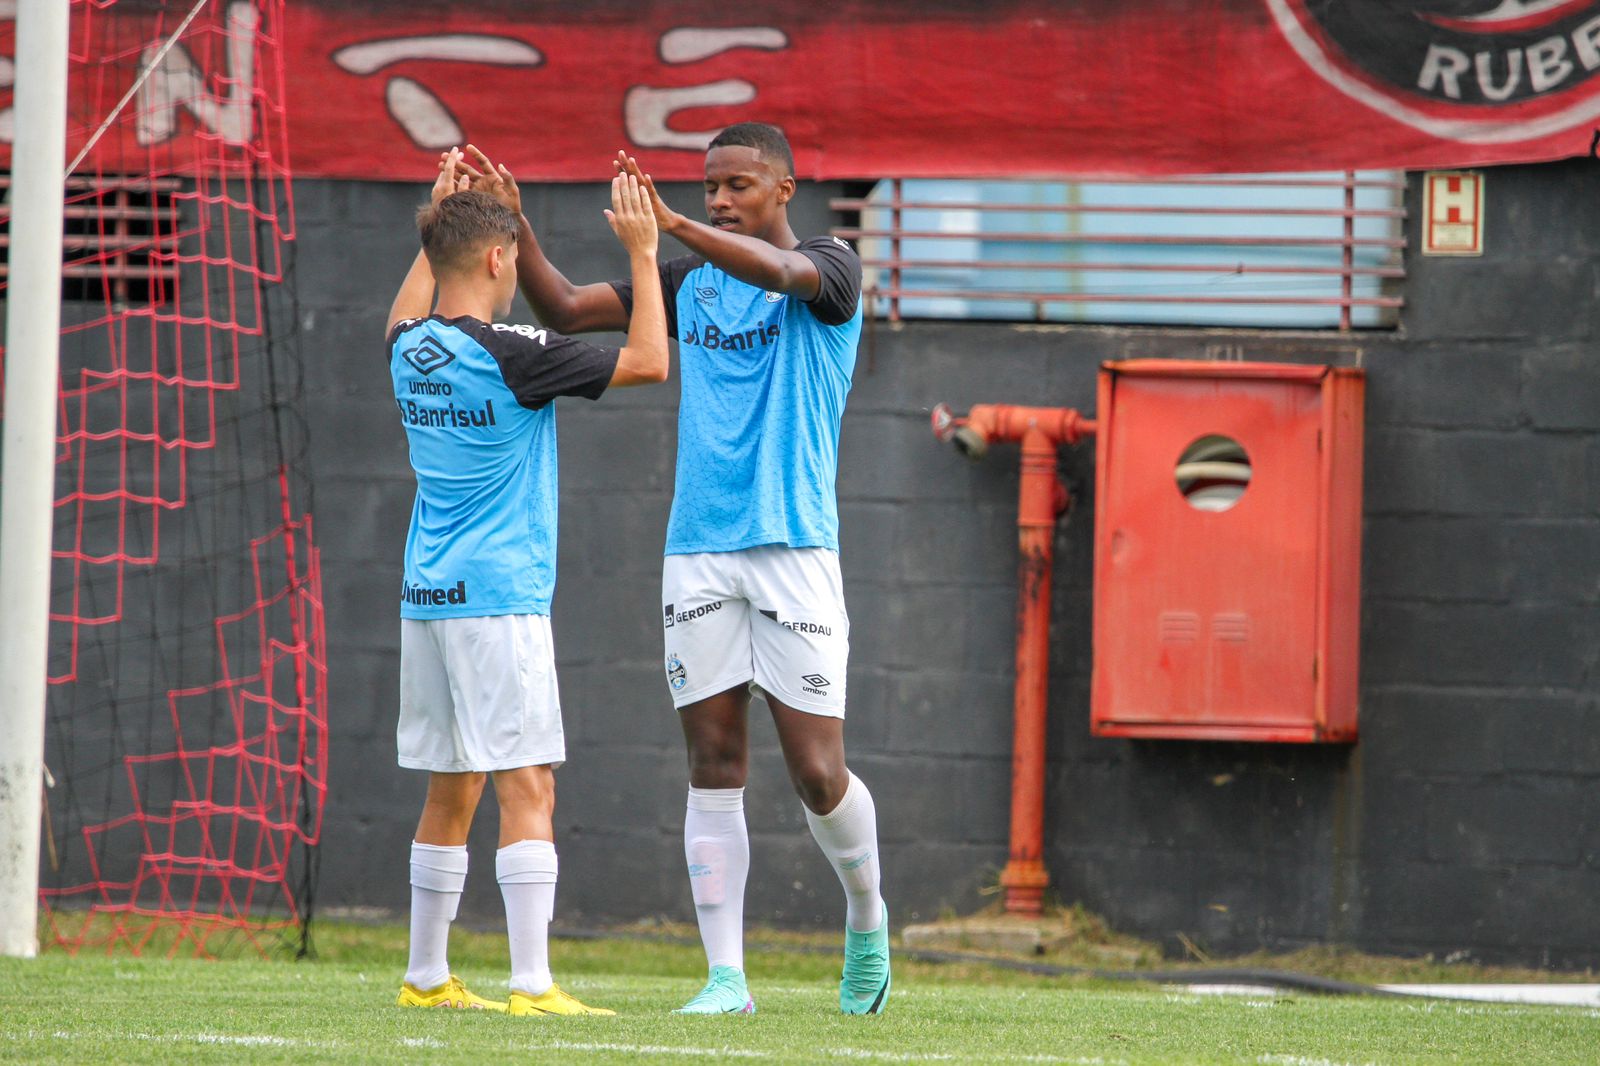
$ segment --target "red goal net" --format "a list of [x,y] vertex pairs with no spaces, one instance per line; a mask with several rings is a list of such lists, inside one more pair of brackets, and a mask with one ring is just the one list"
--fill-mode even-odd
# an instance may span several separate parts
[[[67,156],[84,155],[67,180],[46,754],[47,781],[41,939],[47,947],[213,955],[225,950],[306,948],[326,787],[327,706],[320,568],[313,535],[292,265],[294,224],[283,107],[282,0],[72,1]],[[0,2],[0,56],[15,56],[15,5]],[[0,151],[9,159],[9,114],[0,114]]]

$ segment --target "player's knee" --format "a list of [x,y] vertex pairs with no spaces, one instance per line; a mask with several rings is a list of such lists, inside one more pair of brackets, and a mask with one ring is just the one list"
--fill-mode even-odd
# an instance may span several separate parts
[[530,813],[548,816],[553,814],[555,806],[555,789],[554,774],[546,767],[536,767],[495,774],[496,797],[502,806],[514,806]]
[[824,757],[802,758],[790,761],[790,778],[797,794],[806,807],[814,813],[824,814],[833,810],[843,797],[849,781],[848,771],[834,764],[834,760]]

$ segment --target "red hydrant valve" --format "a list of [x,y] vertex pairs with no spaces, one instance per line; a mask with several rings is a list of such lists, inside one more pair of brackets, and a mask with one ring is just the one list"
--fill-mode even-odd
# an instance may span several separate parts
[[1050,876],[1042,862],[1049,623],[1054,527],[1071,500],[1057,475],[1057,448],[1093,433],[1096,425],[1073,409],[994,405],[975,405],[966,417],[955,417],[946,404],[938,404],[932,411],[933,432],[939,440],[951,442],[971,459],[982,458],[991,440],[1022,442],[1018,516],[1019,557],[1012,798],[1009,862],[1000,877],[1008,913],[1039,915]]

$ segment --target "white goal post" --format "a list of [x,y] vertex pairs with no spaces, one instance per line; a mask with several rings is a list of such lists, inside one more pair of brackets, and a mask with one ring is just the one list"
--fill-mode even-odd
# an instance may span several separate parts
[[0,650],[0,831],[0,956],[31,957],[38,954],[37,928],[44,741],[59,360],[69,0],[0,0],[17,15],[9,275],[4,382],[3,467],[0,471]]

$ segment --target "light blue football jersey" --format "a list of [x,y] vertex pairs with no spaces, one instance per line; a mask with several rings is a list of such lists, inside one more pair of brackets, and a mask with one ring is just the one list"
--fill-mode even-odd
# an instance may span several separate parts
[[399,414],[408,439],[417,488],[406,545],[400,616],[415,619],[514,614],[548,614],[555,587],[558,476],[555,410],[550,401],[563,394],[597,398],[609,384],[619,350],[583,343],[542,328],[485,323],[470,317],[443,319],[436,316],[399,322],[389,335],[389,365]]
[[[667,261],[660,270],[668,300],[669,330],[678,340],[681,392],[675,489],[664,553],[726,552],[771,544],[838,549],[838,518],[835,487],[841,419],[852,380],[862,323],[860,261],[853,249],[837,238],[823,237],[804,241],[796,249],[816,263],[822,283],[817,298],[811,301],[751,286],[695,255]],[[631,287],[613,282],[626,307],[631,308]]]

